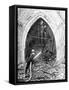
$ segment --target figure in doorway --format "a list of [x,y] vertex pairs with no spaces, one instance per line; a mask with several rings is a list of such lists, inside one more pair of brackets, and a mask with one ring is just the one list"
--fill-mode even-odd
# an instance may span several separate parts
[[30,70],[30,76],[28,80],[29,81],[31,79],[32,75],[32,65],[34,61],[33,58],[34,60],[35,55],[35,51],[36,50],[32,49],[29,57],[27,60],[27,62],[25,72],[25,78],[29,77],[28,76],[28,70]]

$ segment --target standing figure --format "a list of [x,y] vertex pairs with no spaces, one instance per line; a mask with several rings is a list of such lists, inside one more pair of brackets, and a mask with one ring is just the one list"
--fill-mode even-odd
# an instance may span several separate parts
[[26,67],[25,72],[25,78],[26,78],[28,74],[28,70],[30,66],[30,75],[29,79],[31,79],[32,75],[32,68],[33,60],[35,55],[35,51],[36,50],[32,49],[30,55],[30,57],[28,58]]

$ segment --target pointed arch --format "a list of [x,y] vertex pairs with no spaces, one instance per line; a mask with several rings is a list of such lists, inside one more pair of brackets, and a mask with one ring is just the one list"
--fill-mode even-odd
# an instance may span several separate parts
[[31,19],[26,23],[25,28],[23,33],[22,42],[22,50],[23,62],[25,62],[25,48],[26,38],[29,31],[32,25],[40,18],[41,18],[46,22],[47,22],[50,27],[52,30],[53,34],[55,34],[52,27],[45,16],[47,15],[42,12],[36,12],[38,13],[34,13],[34,15],[32,15]]

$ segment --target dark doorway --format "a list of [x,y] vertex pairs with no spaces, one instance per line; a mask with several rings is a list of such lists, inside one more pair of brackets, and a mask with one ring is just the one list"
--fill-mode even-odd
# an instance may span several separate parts
[[31,53],[31,50],[34,49],[36,54],[37,54],[38,51],[41,51],[42,53],[40,57],[41,57],[42,61],[46,61],[44,62],[47,63],[50,61],[54,61],[56,57],[56,45],[54,36],[52,31],[48,24],[41,18],[39,18],[31,27],[27,35],[26,41],[25,52],[25,60],[27,60],[27,57],[28,59]]

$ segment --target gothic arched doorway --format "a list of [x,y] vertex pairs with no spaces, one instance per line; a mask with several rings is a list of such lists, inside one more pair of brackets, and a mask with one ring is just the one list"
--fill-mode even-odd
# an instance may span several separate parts
[[53,60],[56,58],[56,45],[54,36],[52,31],[48,24],[41,18],[39,18],[31,27],[27,35],[25,47],[25,61],[26,59],[26,58],[30,56],[31,50],[34,49],[36,53],[39,51],[43,52],[42,53],[41,56],[42,54],[42,58],[45,62],[46,60],[46,63],[50,60],[54,59]]
[[50,27],[47,23],[46,21],[45,21],[41,18],[39,18],[31,27],[28,33],[26,38],[25,49],[25,57],[26,63],[27,61],[30,56],[32,50],[36,51],[35,52],[35,56],[33,56],[37,58],[34,59],[34,64],[33,62],[34,66],[38,64],[36,63],[41,63],[42,66],[42,63],[44,67],[44,64],[53,64],[51,63],[56,61],[56,45],[54,36],[52,31]]

